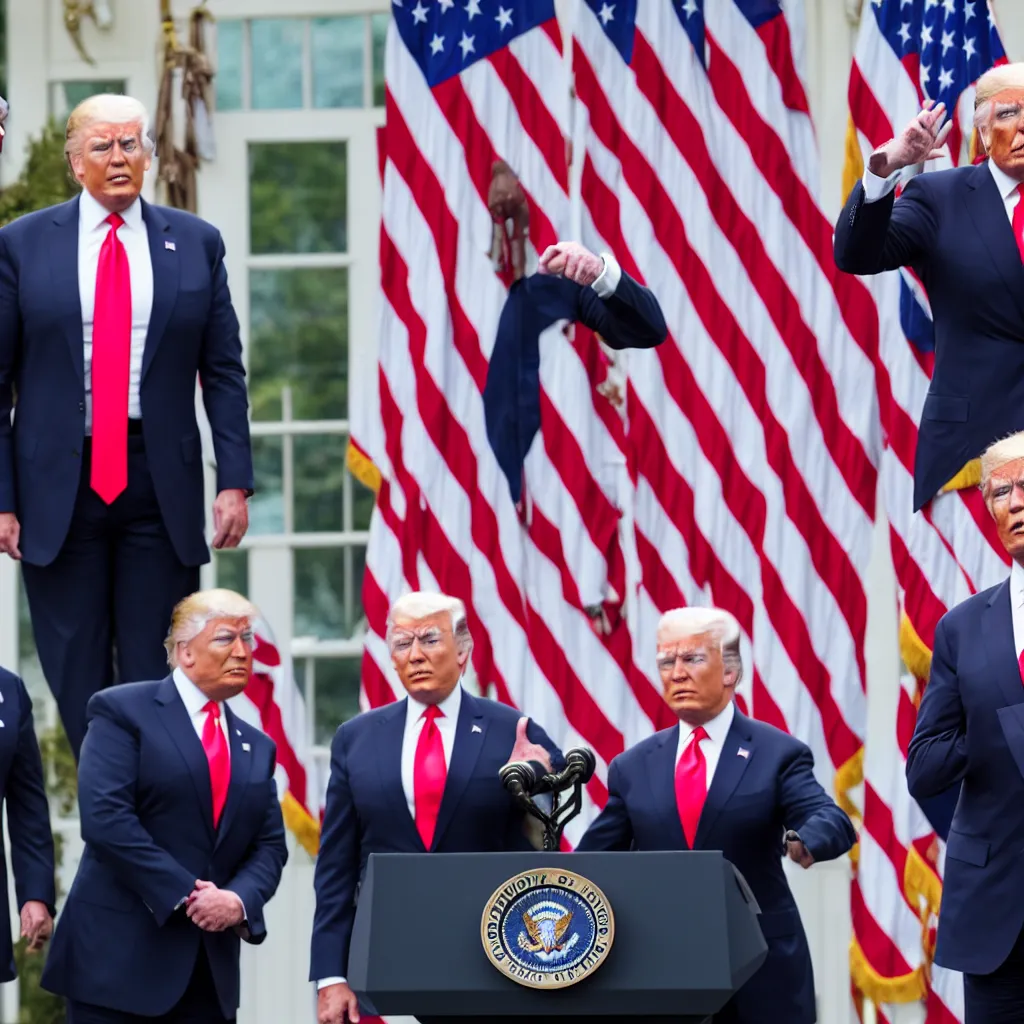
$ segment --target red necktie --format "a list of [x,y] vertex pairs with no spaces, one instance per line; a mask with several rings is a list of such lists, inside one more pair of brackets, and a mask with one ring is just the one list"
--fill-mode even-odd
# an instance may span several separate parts
[[213,805],[213,824],[217,826],[227,797],[230,775],[230,763],[227,741],[220,723],[220,706],[211,700],[202,709],[207,715],[202,734],[202,743],[209,763]]
[[1012,228],[1017,246],[1021,254],[1022,260],[1024,262],[1024,184],[1018,186],[1017,191],[1019,196],[1018,201],[1013,210],[1012,219]]
[[116,233],[124,221],[117,213],[105,219],[111,226],[102,245],[98,261],[93,326],[91,373],[92,408],[92,441],[91,486],[104,502],[111,504],[127,485],[128,396],[132,314],[130,272],[126,251]]
[[444,714],[434,705],[427,707],[423,714],[424,724],[417,743],[414,762],[414,789],[415,823],[425,847],[429,850],[433,841],[437,818],[445,786],[447,771],[442,740],[435,720]]
[[699,746],[700,741],[709,736],[703,727],[699,727],[692,733],[691,740],[684,749],[677,763],[675,775],[676,802],[684,834],[690,848],[693,849],[698,824],[707,793],[706,772],[706,760]]
[[[1024,682],[1024,651],[1023,649],[1018,658],[1018,662],[1020,674],[1021,674],[1022,682]],[[1024,205],[1024,200],[1022,200],[1022,205]]]

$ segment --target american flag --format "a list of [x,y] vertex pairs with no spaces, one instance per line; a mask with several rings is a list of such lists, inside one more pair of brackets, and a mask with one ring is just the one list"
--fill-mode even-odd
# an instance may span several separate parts
[[[918,514],[912,514],[913,462],[919,421],[933,365],[934,339],[928,299],[920,282],[910,270],[881,275],[869,282],[879,310],[878,390],[885,447],[881,457],[882,490],[900,599],[900,643],[905,669],[900,682],[896,740],[871,736],[866,749],[864,815],[857,882],[854,888],[851,970],[862,991],[880,1006],[879,1019],[890,1020],[898,1003],[898,1021],[926,1020],[931,1024],[964,1020],[961,977],[931,964],[946,836],[955,792],[923,808],[911,800],[905,786],[905,759],[929,665],[935,625],[945,610],[1006,576],[1006,558],[977,489],[981,467],[972,462]],[[949,168],[970,154],[975,82],[987,68],[1006,61],[991,7],[983,0],[875,0],[865,4],[849,84],[850,128],[844,195],[862,173],[867,154],[899,132],[927,99],[944,102],[954,121],[946,156],[929,164],[927,171]]]

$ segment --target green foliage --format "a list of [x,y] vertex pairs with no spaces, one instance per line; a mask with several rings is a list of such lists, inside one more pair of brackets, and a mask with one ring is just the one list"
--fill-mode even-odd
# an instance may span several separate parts
[[0,227],[21,216],[39,209],[66,201],[78,193],[78,187],[71,177],[64,156],[64,133],[52,120],[39,137],[30,141],[26,162],[19,179],[0,191]]

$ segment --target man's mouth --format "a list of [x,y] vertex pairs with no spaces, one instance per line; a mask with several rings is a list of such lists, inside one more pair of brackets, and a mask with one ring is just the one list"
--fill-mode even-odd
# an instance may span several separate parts
[[130,182],[130,177],[126,175],[116,175],[108,178],[108,182],[112,184],[126,184]]
[[1024,520],[1020,520],[1010,525],[1010,532],[1015,535],[1020,535],[1024,530]]

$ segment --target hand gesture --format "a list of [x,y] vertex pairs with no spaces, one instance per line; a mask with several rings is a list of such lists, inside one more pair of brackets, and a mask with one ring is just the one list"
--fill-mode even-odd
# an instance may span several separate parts
[[36,952],[40,950],[47,939],[51,936],[53,928],[53,920],[45,903],[35,900],[29,900],[22,906],[20,915],[21,937],[28,939],[27,952]]
[[952,119],[942,124],[946,109],[942,102],[933,107],[934,100],[927,100],[922,109],[908,124],[899,136],[878,149],[869,158],[868,167],[871,172],[881,177],[887,177],[896,171],[943,155],[942,148],[952,128]]
[[804,869],[811,867],[814,863],[813,856],[800,839],[787,839],[786,847],[789,858],[800,865]]
[[577,242],[560,242],[547,247],[539,259],[538,273],[560,275],[583,286],[590,286],[604,272],[604,261]]
[[360,1018],[357,998],[347,983],[342,982],[324,987],[317,992],[317,1024],[349,1024],[357,1024]]
[[244,909],[240,897],[231,891],[219,889],[214,883],[202,880],[196,880],[196,887],[186,901],[186,914],[192,922],[205,931],[218,932],[243,924],[244,919]]
[[236,548],[246,533],[248,526],[248,508],[244,492],[240,489],[227,489],[219,492],[213,504],[213,518],[215,534],[211,545],[217,550]]
[[5,553],[15,560],[21,560],[21,554],[19,549],[20,531],[20,525],[15,513],[0,513],[0,553]]
[[527,736],[528,717],[524,716],[518,720],[516,732],[516,739],[507,763],[516,762],[528,762],[533,761],[540,762],[549,774],[552,770],[550,755],[546,748],[530,741]]

